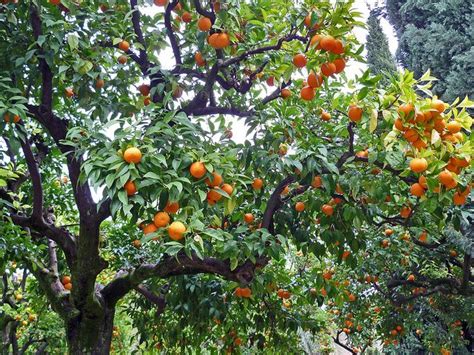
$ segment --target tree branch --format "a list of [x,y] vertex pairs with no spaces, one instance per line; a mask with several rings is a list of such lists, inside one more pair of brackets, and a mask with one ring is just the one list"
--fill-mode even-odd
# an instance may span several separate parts
[[165,11],[165,15],[164,17],[166,30],[173,52],[175,59],[176,65],[181,65],[182,63],[181,55],[179,45],[175,35],[174,34],[173,29],[171,23],[171,12],[177,4],[178,4],[179,0],[172,0],[167,6]]
[[32,218],[39,221],[43,221],[43,190],[42,186],[41,177],[38,166],[36,162],[29,143],[27,137],[25,137],[25,141],[21,140],[20,143],[25,156],[26,161],[33,188],[33,207]]
[[137,0],[130,0],[130,4],[132,11],[133,9],[132,18],[132,22],[135,34],[136,34],[138,42],[142,45],[143,49],[138,50],[140,54],[139,56],[142,62],[148,64],[149,64],[146,49],[147,48],[146,44],[140,24],[140,12],[138,7]]

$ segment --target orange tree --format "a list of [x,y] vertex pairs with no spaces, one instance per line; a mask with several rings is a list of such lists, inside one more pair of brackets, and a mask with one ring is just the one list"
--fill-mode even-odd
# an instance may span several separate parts
[[[329,299],[337,305],[361,303],[367,293],[348,280],[332,281],[334,264],[356,273],[369,272],[385,282],[373,285],[397,300],[414,287],[423,288],[422,294],[472,295],[470,244],[456,245],[453,237],[442,237],[450,230],[462,233],[461,220],[470,218],[469,210],[459,207],[468,202],[470,189],[471,121],[467,110],[473,104],[467,99],[449,105],[429,96],[430,74],[417,81],[410,72],[402,73],[387,87],[377,88],[378,79],[365,74],[349,81],[344,74],[346,60],[361,60],[362,48],[350,31],[360,24],[351,2],[307,1],[298,5],[283,1],[195,1],[113,2],[48,1],[2,2],[2,42],[0,109],[4,119],[2,127],[2,217],[8,235],[26,238],[39,248],[20,248],[16,256],[37,280],[52,309],[64,320],[69,352],[109,353],[112,337],[121,337],[113,321],[118,304],[131,316],[146,343],[160,347],[221,346],[230,351],[242,345],[294,349],[297,330],[314,333],[325,327],[327,319],[313,307]],[[391,240],[382,240],[383,251],[378,251],[380,232],[394,224],[396,232],[413,238],[426,229],[430,240],[415,240],[410,260],[398,263],[401,251]],[[243,144],[233,142],[232,122],[244,122],[249,131]],[[172,55],[172,68],[161,65],[166,47]],[[151,302],[159,310],[151,322],[146,310]],[[383,336],[386,329],[381,327],[376,337]],[[439,272],[427,273],[436,264]],[[446,248],[458,254],[443,254]]]

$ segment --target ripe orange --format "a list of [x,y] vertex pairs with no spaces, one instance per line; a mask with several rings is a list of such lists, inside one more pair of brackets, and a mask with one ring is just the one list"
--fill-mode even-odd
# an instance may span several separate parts
[[266,80],[267,85],[270,86],[274,86],[274,78],[273,76],[269,76]]
[[164,211],[170,214],[176,214],[180,207],[178,202],[172,202],[168,201],[164,209]]
[[452,163],[458,167],[463,168],[469,166],[470,162],[470,158],[468,156],[467,158],[465,157],[462,158],[452,157],[450,160]]
[[296,67],[301,68],[305,67],[307,63],[307,59],[305,55],[301,53],[297,54],[293,57],[293,63]]
[[252,183],[252,188],[255,190],[260,190],[263,186],[263,180],[259,178],[255,178],[253,182]]
[[426,159],[422,158],[415,158],[411,160],[409,164],[411,170],[416,173],[420,173],[426,170],[428,166]]
[[130,46],[129,42],[125,40],[122,40],[122,41],[118,43],[118,45],[119,49],[120,49],[125,52],[127,52],[129,50]]
[[62,284],[64,285],[70,283],[71,283],[71,277],[66,275],[67,276],[63,276],[61,280]]
[[[11,122],[10,114],[9,113],[5,113],[4,117],[4,121],[8,123]],[[18,115],[14,115],[13,118],[13,123],[18,123],[20,120],[20,116]]]
[[289,299],[291,297],[291,293],[289,291],[282,289],[278,289],[277,292],[277,296],[282,299]]
[[317,34],[313,36],[312,37],[310,43],[310,47],[315,47],[319,50],[322,49],[321,44],[322,35]]
[[416,130],[411,128],[405,131],[403,135],[408,142],[413,143],[418,140],[419,136]]
[[185,11],[182,15],[181,17],[182,21],[186,23],[190,23],[192,20],[192,16],[189,12]]
[[61,4],[61,0],[49,0],[49,3],[53,5],[57,6]]
[[150,93],[150,86],[146,84],[143,84],[139,86],[138,89],[141,95],[146,96],[148,96]]
[[134,195],[137,191],[136,186],[134,182],[129,180],[129,182],[128,180],[124,186],[124,190],[125,189],[128,196],[130,196]]
[[254,221],[254,217],[253,214],[249,213],[245,213],[247,214],[244,214],[244,221],[248,224],[252,223]]
[[423,140],[419,139],[418,139],[414,142],[412,142],[413,148],[414,146],[417,150],[421,150],[427,147],[427,145]]
[[169,225],[168,229],[168,233],[170,237],[172,240],[177,241],[183,239],[186,229],[185,225],[181,222],[179,221],[175,221]]
[[98,89],[102,89],[105,85],[105,81],[102,79],[98,78],[95,83],[95,87]]
[[448,188],[452,188],[455,187],[457,184],[451,172],[447,170],[445,170],[441,172],[438,177],[441,184],[442,184]]
[[203,57],[201,53],[202,52],[198,52],[200,51],[196,52],[195,57],[194,55],[195,61],[197,66],[202,67],[206,65],[206,61]]
[[191,175],[195,178],[198,179],[202,178],[207,172],[207,170],[203,162],[198,161],[193,163],[192,163],[189,170]]
[[311,12],[306,15],[308,16],[305,16],[304,23],[307,28],[311,28],[312,30],[316,30],[319,29],[320,25],[317,23],[316,23],[311,27],[311,23],[312,14]]
[[305,204],[302,202],[297,202],[295,205],[295,209],[297,212],[301,212],[304,211],[305,208]]
[[[407,279],[408,281],[413,282],[415,280],[415,276],[412,274],[410,274]],[[397,332],[396,329],[395,332]]]
[[281,90],[281,97],[284,99],[286,99],[290,97],[291,95],[291,91],[288,89],[285,88]]
[[306,101],[308,101],[312,100],[315,96],[315,90],[310,86],[307,86],[303,87],[300,93],[301,98]]
[[405,104],[399,105],[398,112],[403,118],[408,118],[412,116],[414,114],[415,110],[413,104],[409,103]]
[[328,62],[321,65],[321,72],[324,76],[328,77],[332,75],[336,72],[336,66],[335,64],[331,62]]
[[440,118],[441,119],[435,119],[434,124],[434,129],[440,133],[442,133],[444,130],[446,126],[446,123],[444,119]]
[[211,173],[213,174],[212,180],[211,180],[208,178],[206,178],[205,183],[210,187],[216,187],[221,185],[223,181],[223,179],[221,175],[215,172]]
[[331,119],[331,115],[327,112],[326,111],[322,111],[321,115],[321,119],[325,121],[329,121]]
[[150,234],[156,232],[158,228],[154,223],[148,223],[150,224],[146,224],[143,229],[143,232],[146,236],[146,234]]
[[348,296],[350,302],[354,302],[356,300],[356,296],[352,294],[349,294],[349,298]]
[[461,128],[462,128],[460,123],[456,121],[450,121],[446,126],[449,132],[453,133],[457,133],[460,132]]
[[122,55],[118,57],[118,62],[123,65],[127,63],[128,59],[128,57],[124,55]]
[[233,187],[229,184],[224,183],[221,187],[222,190],[226,192],[229,196],[231,196],[233,192]]
[[74,93],[73,88],[69,87],[65,89],[65,93],[66,97],[70,98],[74,96]]
[[387,239],[383,239],[385,240],[382,240],[381,244],[382,248],[388,248],[390,245],[390,241]]
[[153,219],[153,223],[154,223],[156,227],[160,228],[164,227],[168,225],[170,221],[170,217],[168,213],[166,212],[159,212],[157,213],[156,213]]
[[427,189],[428,188],[427,181],[425,176],[421,175],[418,180],[418,183],[425,189]]
[[408,206],[403,206],[400,212],[401,217],[406,219],[407,218],[411,215],[411,208]]
[[462,193],[458,192],[456,192],[453,196],[453,201],[454,205],[460,206],[458,205],[463,205],[465,204],[467,199],[467,195],[463,195]]
[[385,233],[386,236],[390,236],[392,235],[394,231],[391,229],[386,229],[384,233]]
[[334,211],[334,210],[332,206],[328,204],[324,204],[322,207],[322,211],[326,216],[330,216],[333,215]]
[[142,157],[142,153],[141,152],[138,148],[134,147],[129,147],[131,148],[126,149],[123,155],[124,160],[128,163],[132,163],[137,164],[141,161]]
[[362,108],[361,108],[356,105],[350,105],[348,111],[348,116],[351,121],[356,122],[360,121],[362,117],[362,112],[363,114]]
[[217,202],[222,198],[222,195],[214,189],[212,189],[208,191],[207,196],[208,201]]
[[314,73],[314,71],[311,71],[309,75],[308,74],[307,83],[308,85],[313,88],[317,88],[321,86],[323,82],[323,79],[321,75]]
[[315,176],[313,179],[311,184],[313,188],[318,188],[322,186],[322,178],[319,176]]
[[208,37],[208,42],[211,46],[212,47],[216,49],[223,49],[230,45],[230,41],[229,37],[227,33],[214,33]]
[[398,117],[395,121],[394,125],[396,126],[394,127],[400,131],[404,131],[408,128],[403,125],[403,121],[399,118]]
[[426,231],[424,231],[419,235],[418,239],[419,241],[424,243],[428,241],[427,240],[428,235]]
[[206,32],[210,30],[212,26],[212,23],[210,19],[206,17],[201,17],[198,21],[197,25],[200,31]]
[[166,6],[168,2],[168,0],[154,0],[154,4],[158,6]]
[[345,69],[346,63],[344,59],[342,58],[338,58],[334,60],[333,63],[334,64],[336,68],[335,73],[339,73],[343,71]]
[[443,101],[436,99],[431,101],[431,108],[435,109],[436,110],[440,113],[443,113],[445,109],[445,105]]
[[69,291],[72,290],[72,283],[66,283],[65,285],[64,283],[64,288]]
[[418,183],[415,183],[411,185],[410,189],[410,193],[415,196],[418,197],[420,197],[424,195],[425,194],[425,190],[422,185]]
[[332,36],[328,35],[329,36],[324,36],[321,38],[320,45],[323,50],[329,51],[333,51],[336,47],[336,41]]
[[333,47],[331,51],[332,53],[340,55],[344,54],[344,46],[342,41],[338,39],[336,40],[335,41]]

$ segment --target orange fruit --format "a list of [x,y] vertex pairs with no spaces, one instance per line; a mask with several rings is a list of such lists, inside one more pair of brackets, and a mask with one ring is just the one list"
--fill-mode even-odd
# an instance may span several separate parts
[[166,212],[159,212],[157,213],[156,213],[153,219],[153,223],[154,223],[156,227],[160,228],[164,227],[168,225],[170,221],[170,217],[168,213]]
[[133,246],[138,249],[139,248],[141,248],[141,241],[137,239],[135,239],[132,243]]
[[335,41],[331,50],[332,53],[340,55],[344,53],[344,46],[342,41],[338,39]]
[[410,128],[405,131],[403,135],[408,142],[412,143],[418,140],[419,136],[416,130]]
[[317,88],[321,86],[323,82],[323,79],[321,75],[314,73],[314,71],[311,71],[309,75],[308,74],[307,83],[308,85],[313,88]]
[[361,108],[356,105],[350,105],[348,111],[348,116],[351,121],[356,122],[360,121],[362,117],[362,112],[363,114],[362,108]]
[[244,214],[244,221],[248,224],[252,223],[254,221],[254,217],[253,214],[249,213],[245,213],[247,214]]
[[201,53],[202,52],[198,52],[200,51],[196,52],[194,57],[197,66],[202,67],[206,65],[206,61],[203,57]]
[[64,287],[65,289],[70,291],[71,289],[72,291],[72,283],[68,283],[64,284]]
[[274,78],[275,77],[271,76],[267,78],[266,81],[267,85],[270,86],[274,86]]
[[173,240],[176,241],[183,239],[186,228],[184,224],[179,221],[175,221],[169,225],[168,230],[169,237]]
[[321,72],[324,76],[328,77],[332,75],[336,72],[336,66],[335,64],[331,62],[328,62],[321,65]]
[[99,78],[100,79],[97,79],[95,83],[95,87],[98,89],[102,89],[105,85],[105,81],[104,80]]
[[71,277],[66,275],[67,276],[63,276],[61,280],[62,284],[64,285],[70,283],[71,283]]
[[182,21],[186,23],[190,23],[192,20],[192,16],[189,12],[185,11],[182,15],[181,17]]
[[206,17],[200,17],[200,18],[197,23],[197,25],[200,31],[206,32],[210,30],[212,26],[212,23],[210,19]]
[[448,131],[452,133],[456,133],[460,132],[461,128],[462,128],[460,123],[456,121],[451,121],[447,123],[446,127]]
[[420,173],[426,170],[428,166],[426,159],[422,158],[415,158],[411,160],[409,164],[411,170],[416,173]]
[[192,163],[189,169],[190,173],[194,178],[199,179],[203,177],[207,172],[207,170],[203,162],[198,161],[193,163]]
[[70,98],[74,96],[74,93],[73,88],[69,87],[65,89],[65,93],[66,97]]
[[207,199],[214,202],[218,202],[222,197],[222,195],[214,189],[212,189],[208,191],[207,195]]
[[408,218],[411,214],[411,208],[408,206],[403,206],[400,212],[401,217],[404,218]]
[[124,55],[122,55],[118,57],[118,62],[123,65],[127,63],[128,59],[128,57]]
[[168,0],[154,0],[154,4],[158,6],[166,6],[168,2]]
[[311,186],[314,188],[318,188],[322,186],[322,178],[319,176],[315,176],[312,181]]
[[395,121],[394,125],[396,126],[394,127],[400,131],[404,131],[408,128],[403,125],[403,121],[399,118],[398,117]]
[[330,216],[333,215],[334,211],[334,210],[332,206],[328,204],[324,204],[322,207],[322,211],[326,216]]
[[281,97],[284,99],[286,99],[290,97],[291,95],[291,91],[288,89],[285,88],[281,90]]
[[436,119],[434,122],[434,129],[440,133],[442,133],[446,126],[446,124],[445,120],[441,118],[442,119]]
[[331,115],[327,112],[326,111],[322,111],[321,115],[321,119],[325,121],[329,121],[331,119]]
[[[438,176],[440,183],[449,188],[453,188],[451,186],[455,187],[457,184],[451,172],[447,170],[443,170]],[[454,186],[452,185],[455,184]]]
[[316,49],[320,50],[321,48],[321,42],[322,36],[318,34],[317,34],[313,36],[312,37],[310,43],[310,47],[316,47]]
[[230,45],[230,39],[227,33],[214,33],[208,37],[208,41],[211,46],[216,49],[223,49]]
[[164,211],[170,214],[176,214],[180,207],[178,202],[172,202],[168,201],[164,209]]
[[393,230],[391,229],[386,229],[385,232],[384,232],[386,236],[391,236],[393,234]]
[[424,195],[425,194],[425,190],[422,185],[418,183],[415,183],[411,185],[410,189],[410,193],[415,196],[418,197],[420,197]]
[[462,193],[458,192],[456,192],[453,196],[453,201],[454,205],[463,205],[465,204],[467,199],[467,195],[463,195]]
[[440,113],[443,113],[445,109],[445,105],[443,101],[437,99],[433,99],[431,103],[431,108],[435,109],[436,110]]
[[146,236],[146,234],[150,234],[156,232],[158,228],[157,227],[154,223],[148,223],[150,224],[146,224],[143,229],[143,232]]
[[332,36],[328,35],[329,36],[324,36],[321,38],[320,45],[323,50],[329,51],[333,51],[336,47],[336,41]]
[[308,101],[312,100],[315,96],[315,90],[310,86],[307,86],[303,87],[300,93],[301,98],[304,100]]
[[231,196],[233,192],[233,187],[229,184],[224,183],[221,187],[222,190],[226,192],[229,196]]
[[122,41],[118,43],[118,45],[119,49],[120,49],[125,52],[127,52],[129,50],[130,46],[129,42],[125,40],[122,40]]
[[335,73],[339,73],[343,71],[345,69],[346,63],[344,59],[342,58],[338,58],[334,60],[333,63],[334,64],[336,68]]
[[129,147],[131,148],[126,149],[123,155],[123,159],[128,163],[132,163],[137,164],[141,161],[142,157],[142,153],[141,152],[138,148],[134,147]]
[[[407,279],[407,280],[411,282],[415,280],[415,276],[412,274],[410,274]],[[395,333],[397,333],[397,330],[395,330]]]
[[407,118],[411,117],[414,114],[415,110],[413,104],[410,103],[399,105],[398,112],[402,117]]
[[212,173],[213,176],[211,181],[209,178],[206,178],[205,183],[210,187],[216,187],[221,185],[223,181],[223,180],[222,176],[215,172]]
[[384,248],[388,248],[390,245],[390,241],[386,239],[384,239],[383,241],[382,239],[381,246]]
[[352,294],[350,294],[348,298],[350,302],[354,302],[356,300],[356,296]]
[[304,211],[305,208],[305,204],[302,202],[297,202],[295,205],[295,209],[297,212],[301,212]]
[[124,186],[124,190],[125,189],[128,196],[130,196],[134,195],[137,191],[136,186],[134,182],[129,180],[129,182],[128,180]]
[[[57,6],[61,4],[61,0],[49,0],[49,3],[53,5]],[[3,3],[5,3],[4,1]]]
[[252,188],[255,190],[260,190],[263,186],[263,180],[259,178],[255,178],[253,182],[252,183]]
[[293,57],[293,63],[296,67],[301,68],[305,67],[307,63],[307,59],[305,55],[301,53],[297,54]]
[[319,29],[320,25],[317,23],[315,23],[312,27],[311,24],[312,13],[311,12],[306,15],[308,16],[305,16],[304,23],[307,28],[312,28],[310,29],[315,30]]
[[427,145],[423,140],[419,139],[416,140],[416,141],[412,143],[413,147],[414,147],[418,150],[421,150],[427,147]]
[[428,188],[427,181],[425,176],[421,175],[418,180],[418,183],[425,189],[427,189]]
[[148,96],[150,93],[150,86],[146,84],[143,84],[139,86],[138,89],[141,95],[146,96]]

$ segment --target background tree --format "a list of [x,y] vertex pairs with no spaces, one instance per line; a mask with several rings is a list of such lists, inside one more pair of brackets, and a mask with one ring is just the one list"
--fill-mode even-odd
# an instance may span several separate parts
[[[447,226],[459,233],[462,221],[471,217],[458,207],[470,201],[472,143],[469,134],[473,120],[465,110],[474,104],[467,99],[447,104],[430,96],[431,76],[415,80],[411,72],[402,73],[382,88],[368,71],[350,80],[343,74],[347,60],[360,60],[363,49],[350,31],[359,23],[351,2],[308,2],[300,7],[286,1],[227,2],[173,1],[100,3],[95,2],[50,1],[1,4],[0,49],[9,55],[1,58],[0,107],[3,117],[1,155],[1,214],[9,260],[15,257],[31,274],[52,310],[62,319],[70,353],[105,354],[116,346],[120,349],[157,348],[184,353],[203,346],[232,353],[240,347],[265,352],[295,351],[301,335],[328,338],[329,315],[315,306],[355,304],[362,310],[371,301],[358,279],[345,273],[359,273],[386,227],[393,224],[400,235],[425,232],[456,253],[447,267],[431,269],[447,256],[430,247],[411,262],[401,263],[399,250],[386,248],[373,259],[382,291],[397,289],[402,296],[415,287],[468,301],[473,292],[471,246],[442,239]],[[241,145],[231,140],[233,132],[228,114],[248,127],[247,139]],[[164,69],[161,64],[165,47],[173,53],[171,69]],[[388,320],[375,328],[378,339],[387,336]],[[449,338],[435,349],[451,347],[458,340]],[[367,345],[350,338],[353,352]],[[403,326],[409,330],[417,324],[407,317]],[[468,313],[461,320],[472,326]],[[389,346],[399,346],[392,338]]]
[[[371,10],[367,21],[368,33],[366,40],[367,62],[369,68],[372,74],[376,75],[380,74],[384,75],[393,75],[396,73],[397,69],[395,61],[390,51],[387,38],[380,24],[380,9],[375,8]],[[383,78],[382,82],[387,83],[389,79]]]
[[434,93],[447,100],[453,100],[457,97],[472,96],[474,84],[473,80],[474,68],[474,40],[472,35],[474,19],[474,3],[470,1],[457,0],[441,1],[395,0],[386,0],[386,7],[389,21],[393,25],[399,39],[399,45],[396,56],[403,66],[415,72],[415,76],[419,77],[429,69],[438,80],[433,89]]

